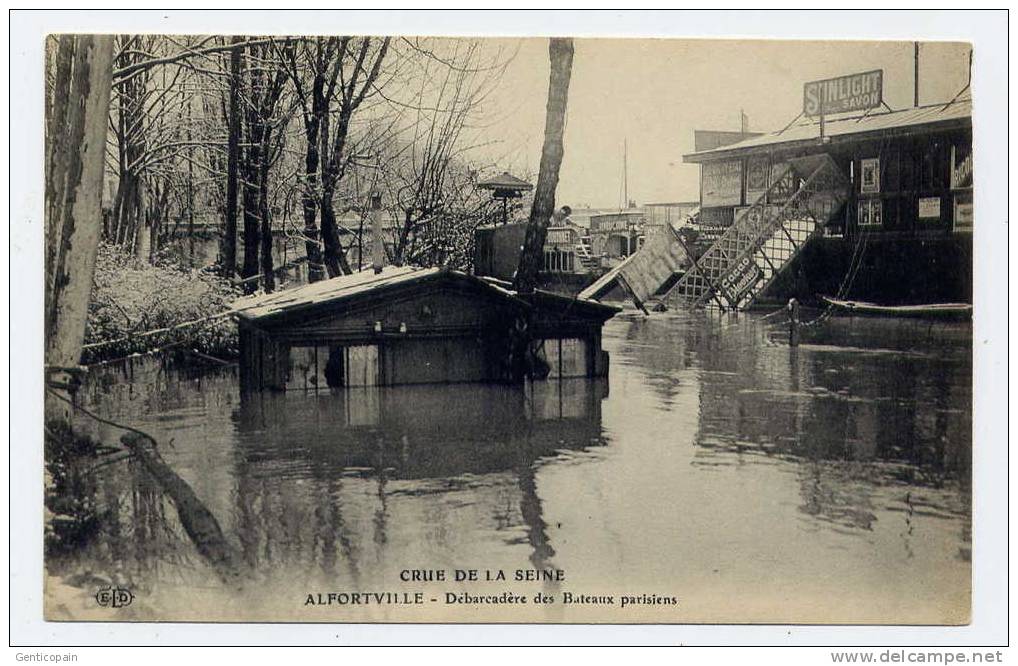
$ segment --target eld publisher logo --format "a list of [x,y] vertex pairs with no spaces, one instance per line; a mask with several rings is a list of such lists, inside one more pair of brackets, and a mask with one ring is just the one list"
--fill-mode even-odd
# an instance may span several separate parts
[[98,591],[95,596],[98,605],[105,608],[120,608],[125,607],[131,604],[134,598],[133,592],[125,588],[109,586],[103,586]]

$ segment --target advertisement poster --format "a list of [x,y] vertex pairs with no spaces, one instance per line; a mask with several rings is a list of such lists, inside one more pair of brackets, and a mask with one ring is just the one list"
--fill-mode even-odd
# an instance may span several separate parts
[[864,194],[880,193],[880,163],[879,158],[868,158],[861,160],[860,173],[861,171],[860,188],[860,192]]
[[712,162],[704,163],[701,168],[702,172],[701,180],[702,184],[701,197],[702,206],[705,207],[738,205],[742,203],[742,160],[731,160],[730,161]]
[[748,158],[747,162],[746,185],[746,203],[751,204],[757,200],[761,195],[765,194],[771,183],[770,179],[771,171],[770,159],[766,156],[756,156]]
[[819,81],[807,82],[803,89],[803,113],[809,117],[843,113],[871,109],[880,106],[883,100],[883,70],[875,70]]

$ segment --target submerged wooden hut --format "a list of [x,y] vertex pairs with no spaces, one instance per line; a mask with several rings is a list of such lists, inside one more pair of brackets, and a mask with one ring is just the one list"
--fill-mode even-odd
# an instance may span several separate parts
[[368,270],[275,293],[240,299],[234,307],[239,324],[241,389],[306,390],[343,387],[457,382],[504,381],[511,378],[521,336],[531,342],[528,352],[547,365],[548,377],[607,376],[609,355],[601,349],[601,328],[619,309],[592,301],[539,292],[523,296],[512,291],[507,283],[443,268],[387,267],[378,273]]

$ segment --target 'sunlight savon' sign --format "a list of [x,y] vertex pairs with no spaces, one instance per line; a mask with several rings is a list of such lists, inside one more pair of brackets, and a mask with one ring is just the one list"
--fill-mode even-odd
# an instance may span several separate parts
[[803,113],[808,116],[827,115],[867,109],[878,107],[882,102],[882,69],[822,80],[804,83],[804,98]]

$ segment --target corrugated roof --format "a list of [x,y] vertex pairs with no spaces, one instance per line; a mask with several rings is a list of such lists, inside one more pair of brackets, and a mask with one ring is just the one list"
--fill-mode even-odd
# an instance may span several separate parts
[[[824,135],[832,138],[891,130],[967,119],[971,120],[972,106],[971,99],[961,99],[949,104],[942,103],[903,110],[824,120]],[[709,150],[684,155],[684,161],[697,162],[710,157],[781,144],[817,140],[819,136],[819,122],[811,119],[794,124],[783,131],[770,133],[736,143]]]

